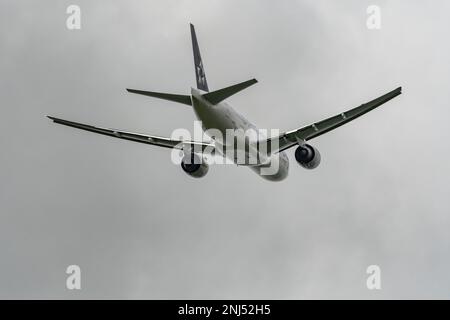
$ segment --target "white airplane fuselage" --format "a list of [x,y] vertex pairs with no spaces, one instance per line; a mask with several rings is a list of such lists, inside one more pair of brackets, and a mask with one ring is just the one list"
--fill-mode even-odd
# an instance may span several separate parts
[[[244,117],[235,111],[230,105],[225,102],[221,102],[214,105],[209,102],[201,95],[205,92],[192,88],[191,91],[192,105],[197,118],[202,122],[203,128],[206,132],[216,130],[222,134],[213,137],[216,145],[216,150],[221,154],[238,165],[250,167],[255,173],[268,180],[275,181],[280,181],[287,177],[289,166],[289,160],[287,156],[284,152],[274,153],[276,154],[263,152],[257,147],[256,139],[252,141],[251,136],[240,135],[236,135],[231,144],[224,139],[227,135],[227,130],[241,130],[244,132],[251,130],[257,131],[256,127]],[[254,157],[253,161],[243,162],[238,160],[238,154],[244,154],[248,157]]]

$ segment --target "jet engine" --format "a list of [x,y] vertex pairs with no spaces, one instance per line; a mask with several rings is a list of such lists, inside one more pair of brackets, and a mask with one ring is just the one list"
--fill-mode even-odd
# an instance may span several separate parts
[[193,177],[198,178],[204,177],[207,173],[209,168],[208,164],[201,158],[197,155],[193,153],[189,154],[191,155],[185,155],[182,160],[181,162],[181,166],[184,172]]
[[298,163],[303,167],[307,169],[315,169],[320,163],[321,158],[320,154],[318,150],[312,146],[307,144],[303,144],[303,145],[298,146],[295,152],[295,157]]

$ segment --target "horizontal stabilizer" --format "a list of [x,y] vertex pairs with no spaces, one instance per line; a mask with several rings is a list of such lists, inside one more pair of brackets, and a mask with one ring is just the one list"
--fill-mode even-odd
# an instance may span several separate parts
[[229,97],[254,84],[257,83],[257,79],[253,79],[234,85],[215,91],[207,93],[202,95],[206,100],[215,105],[219,103]]
[[195,31],[193,24],[190,24],[190,26],[192,42],[194,58],[195,73],[196,73],[197,88],[204,91],[209,92],[206,76],[203,64],[197,39]]
[[131,89],[127,89],[128,92],[138,94],[144,95],[161,99],[167,100],[192,106],[192,104],[190,96],[186,95],[171,94],[165,93],[154,92],[137,90]]

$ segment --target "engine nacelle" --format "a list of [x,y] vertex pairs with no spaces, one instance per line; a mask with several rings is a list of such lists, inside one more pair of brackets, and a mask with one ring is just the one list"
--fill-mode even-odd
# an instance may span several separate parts
[[303,145],[298,146],[295,152],[295,157],[298,163],[303,167],[307,169],[312,169],[316,168],[320,164],[321,158],[320,154],[318,150],[312,146],[307,144],[303,144]]
[[196,155],[197,154],[192,153],[192,154],[184,156],[181,162],[181,166],[184,172],[193,177],[198,178],[204,177],[207,173],[209,168],[208,164],[203,159]]

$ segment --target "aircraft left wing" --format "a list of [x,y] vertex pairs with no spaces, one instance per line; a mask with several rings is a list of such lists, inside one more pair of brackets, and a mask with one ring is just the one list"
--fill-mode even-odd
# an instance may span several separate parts
[[[306,141],[312,139],[341,126],[378,107],[401,94],[402,87],[399,87],[394,90],[371,101],[349,110],[334,116],[326,119],[301,128],[286,132],[277,137],[272,138],[267,141],[278,139],[278,148],[277,148],[271,152],[279,152],[289,148],[297,144],[302,141]],[[272,145],[269,143],[268,148]]]
[[192,141],[188,141],[176,140],[168,138],[141,134],[122,131],[114,129],[103,128],[80,123],[70,121],[57,118],[50,116],[46,116],[51,120],[58,124],[64,125],[87,131],[122,139],[163,147],[170,148],[184,149],[184,148],[188,149],[192,148],[194,151],[199,150],[204,151],[208,147],[210,151],[214,150],[214,145],[206,143]]

